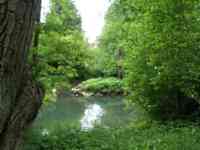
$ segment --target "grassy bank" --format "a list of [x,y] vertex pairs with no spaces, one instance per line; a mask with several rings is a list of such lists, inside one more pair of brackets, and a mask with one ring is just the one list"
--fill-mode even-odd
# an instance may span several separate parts
[[56,130],[52,131],[47,135],[42,134],[40,130],[31,131],[27,134],[26,139],[26,144],[23,150],[199,150],[200,146],[200,129],[197,124],[191,123],[184,123],[174,122],[166,124],[154,123],[141,122],[136,124],[123,128],[112,129],[112,128],[105,129],[99,128],[86,132],[74,127],[58,127]]
[[122,95],[124,91],[123,87],[123,83],[122,80],[116,79],[118,78],[110,77],[108,78],[96,78],[87,80],[81,83],[76,87],[75,86],[75,91],[80,93],[80,94],[85,92],[87,93],[91,93],[93,95]]

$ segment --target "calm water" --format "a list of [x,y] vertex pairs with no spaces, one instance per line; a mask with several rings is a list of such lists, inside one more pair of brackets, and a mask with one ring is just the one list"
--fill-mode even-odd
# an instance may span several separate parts
[[65,96],[61,96],[57,101],[57,102],[51,104],[43,107],[35,123],[35,126],[48,129],[49,128],[54,128],[58,125],[62,124],[71,125],[71,124],[81,126],[82,129],[90,129],[94,127],[95,125],[99,125],[105,127],[117,127],[122,126],[126,124],[131,121],[135,120],[137,116],[137,111],[132,109],[130,110],[125,109],[125,105],[123,102],[123,98],[121,97],[93,97],[87,98],[81,97]]

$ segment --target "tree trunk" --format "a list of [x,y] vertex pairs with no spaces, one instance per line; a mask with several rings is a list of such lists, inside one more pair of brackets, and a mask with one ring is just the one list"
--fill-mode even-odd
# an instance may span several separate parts
[[29,126],[36,116],[39,109],[41,105],[41,101],[43,97],[43,92],[39,84],[32,80],[32,73],[29,66],[27,64],[28,53],[32,42],[32,36],[34,29],[35,23],[39,16],[40,12],[41,0],[0,0],[0,150],[19,150],[21,143],[24,130]]
[[124,56],[123,51],[120,47],[120,49],[118,49],[117,60],[117,76],[119,79],[123,79],[124,70],[123,69],[123,58]]

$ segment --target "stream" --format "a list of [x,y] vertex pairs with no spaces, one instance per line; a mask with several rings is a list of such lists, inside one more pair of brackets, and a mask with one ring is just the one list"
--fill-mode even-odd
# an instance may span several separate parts
[[83,97],[76,97],[67,95],[63,95],[54,103],[48,105],[44,105],[39,114],[36,121],[35,120],[34,126],[38,128],[49,129],[55,128],[60,125],[74,125],[79,126],[83,129],[85,130],[92,129],[96,125],[104,127],[118,127],[123,126],[136,119],[138,115],[137,110],[135,109],[127,110],[123,101],[123,97],[87,97],[89,98]]

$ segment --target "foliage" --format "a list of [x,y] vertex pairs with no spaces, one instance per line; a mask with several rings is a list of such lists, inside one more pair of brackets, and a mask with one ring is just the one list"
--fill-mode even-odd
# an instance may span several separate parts
[[114,93],[118,94],[123,93],[123,83],[122,81],[118,79],[113,77],[108,77],[110,78],[100,78],[90,79],[85,81],[81,83],[81,84],[77,87],[84,91],[96,93],[109,94],[114,94]]
[[155,149],[162,150],[199,150],[200,144],[199,145],[200,134],[200,130],[198,126],[194,124],[185,124],[176,122],[168,123],[169,124],[149,123],[147,122],[136,126],[130,126],[123,128],[106,128],[98,128],[88,131],[83,131],[78,128],[70,127],[61,127],[57,128],[53,131],[50,131],[48,135],[42,135],[40,130],[36,130],[28,133],[26,137],[26,143],[23,150],[77,150],[157,150]]
[[[200,31],[199,0],[183,1],[179,1],[169,0],[165,1],[155,0],[150,0],[147,5],[145,0],[115,0],[107,16],[107,23],[105,27],[102,39],[99,44],[103,46],[104,51],[115,50],[117,46],[125,51],[125,58],[124,65],[127,85],[131,93],[130,102],[140,104],[149,111],[160,111],[168,114],[172,113],[181,114],[186,111],[185,109],[193,107],[185,107],[191,103],[195,104],[195,101],[199,101],[200,77],[200,60],[198,59],[200,56],[200,49],[199,45]],[[110,56],[114,57],[114,51]]]
[[81,31],[81,22],[80,18],[77,14],[77,10],[71,0],[51,0],[52,4],[51,11],[48,15],[45,23],[41,25],[41,29],[40,40],[39,45],[37,51],[38,58],[38,62],[39,62],[35,68],[35,72],[37,73],[38,80],[42,81],[47,91],[47,96],[50,94],[52,89],[56,89],[58,91],[70,88],[70,84],[77,80],[81,80],[85,79],[87,75],[87,71],[86,62],[88,58],[87,49],[87,44],[85,40]]
[[[99,42],[98,46],[101,50],[101,56],[99,56],[99,58],[101,61],[99,64],[99,69],[100,67],[103,71],[105,75],[110,76],[117,76],[119,68],[119,66],[122,66],[123,67],[124,60],[125,50],[123,45],[127,38],[126,35],[126,29],[123,27],[124,21],[121,17],[125,14],[121,14],[121,8],[122,10],[123,6],[119,5],[119,0],[115,0],[113,4],[111,6],[107,14],[106,19],[106,23],[104,27],[103,32],[100,38],[99,37]],[[121,55],[120,53],[121,50]]]
[[104,56],[104,52],[98,47],[94,48],[96,47],[91,47],[88,49],[89,59],[90,57],[89,61],[86,62],[91,76],[92,78],[97,77],[105,76],[105,67],[103,67],[103,61],[105,57]]

